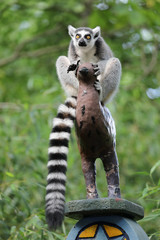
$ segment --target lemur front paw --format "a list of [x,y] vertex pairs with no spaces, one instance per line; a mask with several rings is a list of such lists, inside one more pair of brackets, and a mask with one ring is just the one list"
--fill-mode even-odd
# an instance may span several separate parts
[[92,64],[94,72],[94,74],[96,77],[100,75],[100,70],[98,66],[98,64]]
[[[69,65],[68,69],[67,69],[67,73],[69,73],[70,71],[75,71],[75,75],[77,75],[77,70],[79,66],[80,60],[78,60],[76,63],[73,63],[73,64]],[[75,71],[76,70],[76,71]]]
[[69,71],[74,71],[76,69],[77,65],[76,64],[73,64],[69,65],[69,66],[67,70],[67,73],[71,72]]
[[101,85],[99,80],[96,79],[94,83],[94,86],[96,90],[97,90],[100,95],[101,95],[102,89]]

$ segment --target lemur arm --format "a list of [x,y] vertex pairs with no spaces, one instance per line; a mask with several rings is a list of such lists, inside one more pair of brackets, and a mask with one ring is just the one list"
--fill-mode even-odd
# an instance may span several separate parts
[[61,56],[57,59],[56,64],[57,74],[63,88],[67,96],[77,96],[78,91],[79,83],[76,77],[75,78],[75,73],[71,71],[69,72],[67,72],[68,69],[71,64],[71,63],[68,57],[64,56]]
[[112,98],[116,93],[118,89],[121,76],[121,64],[118,58],[113,57],[108,60],[103,60],[98,62],[98,66],[100,70],[100,74],[98,77],[98,79],[100,82],[102,89],[101,98],[103,99],[99,99],[104,103],[110,101]]
[[[101,90],[100,95],[100,100],[104,103],[110,101],[114,96],[116,93],[118,89],[121,75],[121,66],[120,61],[116,58],[113,57],[108,60],[103,60],[98,62],[98,67],[100,70],[100,75],[96,78],[100,81],[100,85],[99,87],[97,82],[97,90]],[[68,96],[77,96],[78,91],[79,83],[73,71],[71,71],[67,73],[68,68],[71,64],[70,60],[65,56],[60,56],[57,60],[56,64],[57,72],[60,81],[63,88],[67,95]]]

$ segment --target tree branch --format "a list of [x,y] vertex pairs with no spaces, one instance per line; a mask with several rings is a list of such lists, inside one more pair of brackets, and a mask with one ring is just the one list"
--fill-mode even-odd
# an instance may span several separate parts
[[9,64],[22,57],[27,57],[31,58],[38,57],[43,55],[48,54],[55,52],[57,52],[59,49],[56,48],[56,46],[49,46],[42,48],[41,48],[37,50],[26,52],[28,51],[24,52],[22,51],[26,46],[27,45],[45,36],[45,37],[56,33],[57,30],[58,32],[58,27],[56,28],[50,29],[45,32],[39,34],[30,39],[26,40],[22,42],[15,48],[15,52],[10,56],[6,58],[2,59],[0,59],[0,67],[2,67]]
[[61,49],[59,48],[57,49],[55,45],[53,46],[49,46],[44,48],[40,48],[40,49],[34,51],[26,52],[21,53],[20,57],[24,57],[33,58],[39,57],[43,55],[54,53],[59,51]]
[[[23,104],[19,104],[10,102],[0,102],[0,110],[10,110],[17,111],[21,112],[19,111],[24,111],[24,106]],[[49,104],[31,104],[30,106],[30,110],[37,110],[50,109],[51,107],[51,105]]]

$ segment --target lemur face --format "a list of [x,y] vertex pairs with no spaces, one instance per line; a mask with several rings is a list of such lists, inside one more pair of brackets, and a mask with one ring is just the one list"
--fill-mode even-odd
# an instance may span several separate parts
[[75,32],[74,41],[76,44],[77,45],[80,47],[86,47],[92,43],[93,41],[93,34],[87,31],[83,30],[81,31],[79,31]]
[[85,28],[75,28],[70,25],[68,26],[69,34],[73,41],[75,47],[83,50],[90,49],[94,46],[95,42],[100,35],[100,27],[96,27],[95,29]]

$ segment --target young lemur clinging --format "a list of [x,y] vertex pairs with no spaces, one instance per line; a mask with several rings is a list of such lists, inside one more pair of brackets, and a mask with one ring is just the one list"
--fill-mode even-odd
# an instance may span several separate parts
[[118,90],[121,74],[121,65],[119,59],[114,57],[112,52],[109,46],[105,42],[101,35],[99,26],[93,29],[84,27],[78,28],[77,29],[70,25],[69,24],[68,29],[69,35],[71,36],[71,40],[68,51],[68,57],[64,56],[60,56],[57,60],[56,64],[57,72],[60,81],[62,86],[66,92],[67,96],[77,96],[79,83],[73,72],[66,73],[68,69],[71,64],[75,64],[79,59],[81,63],[89,62],[94,64],[95,68],[95,74],[98,76],[97,79],[100,80],[95,83],[95,87],[100,91],[100,100],[104,103],[110,101],[114,96]]

